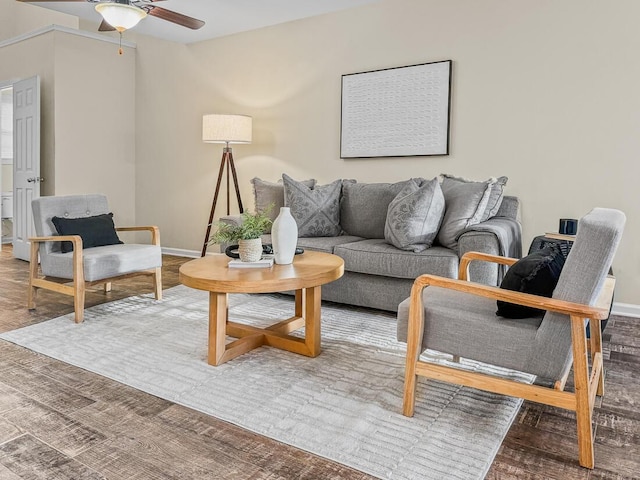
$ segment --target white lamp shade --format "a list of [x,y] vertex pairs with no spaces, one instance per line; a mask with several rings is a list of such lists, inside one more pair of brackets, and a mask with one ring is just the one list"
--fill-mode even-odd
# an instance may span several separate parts
[[203,116],[203,130],[202,134],[203,142],[208,143],[251,143],[252,139],[252,117],[244,115],[208,114]]
[[147,16],[147,13],[143,10],[132,5],[120,3],[98,3],[95,8],[102,16],[104,20],[117,30],[121,32],[131,28],[138,24],[139,21]]

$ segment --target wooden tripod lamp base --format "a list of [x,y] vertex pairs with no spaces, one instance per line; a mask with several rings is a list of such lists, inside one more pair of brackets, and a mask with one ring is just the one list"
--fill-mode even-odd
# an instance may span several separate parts
[[209,241],[214,216],[223,176],[226,166],[226,214],[230,215],[230,175],[232,175],[240,214],[244,212],[231,148],[230,143],[250,143],[252,139],[252,118],[245,115],[232,115],[211,114],[203,116],[203,143],[225,143],[224,148],[210,214],[206,230],[201,256],[205,256]]

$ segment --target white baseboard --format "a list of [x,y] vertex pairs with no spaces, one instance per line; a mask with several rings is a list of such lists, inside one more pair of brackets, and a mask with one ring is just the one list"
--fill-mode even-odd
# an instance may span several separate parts
[[[162,247],[162,253],[164,254],[177,256],[191,258],[201,258],[201,251],[188,250],[184,249],[170,248]],[[207,255],[217,254],[220,252],[214,252],[208,251]]]
[[640,305],[631,304],[614,302],[613,307],[611,313],[614,315],[618,315],[622,316],[640,318]]
[[[640,305],[622,303],[614,302],[611,314],[630,317],[640,318]],[[199,258],[202,254],[197,251],[184,249],[168,248],[162,247],[162,253],[164,254],[184,257],[193,258]],[[213,254],[219,252],[208,252],[207,255]]]

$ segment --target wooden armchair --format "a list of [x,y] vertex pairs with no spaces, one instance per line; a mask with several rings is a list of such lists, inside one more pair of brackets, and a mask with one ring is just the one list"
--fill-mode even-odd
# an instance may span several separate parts
[[[518,260],[477,253],[465,254],[460,266],[459,280],[426,275],[416,278],[410,297],[399,306],[398,316],[398,339],[407,342],[403,413],[407,416],[413,416],[417,380],[420,376],[529,400],[570,410],[576,411],[579,462],[583,467],[594,468],[594,454],[591,419],[596,395],[604,395],[604,381],[600,321],[608,316],[613,293],[614,279],[607,275],[622,233],[626,217],[617,210],[597,208],[580,220],[576,240],[566,261],[552,299],[478,284],[467,281],[469,263],[473,261],[490,261],[511,265]],[[420,359],[420,354],[427,349],[448,353],[456,359],[462,357],[489,364],[529,373],[546,380],[552,387],[533,385],[447,366],[437,365]],[[543,318],[508,319],[496,316],[496,300],[547,310]],[[563,391],[572,366],[575,386],[573,391]],[[586,339],[586,319],[590,322],[591,339]]]
[[[41,197],[32,201],[33,217],[37,236],[28,239],[31,243],[30,272],[28,298],[28,309],[34,309],[37,290],[42,288],[73,296],[76,323],[82,322],[84,317],[85,289],[96,284],[104,284],[105,291],[110,291],[112,281],[139,275],[152,276],[155,298],[160,300],[162,296],[161,268],[162,264],[159,230],[157,226],[119,227],[115,231],[149,231],[151,235],[151,244],[115,244],[83,249],[83,241],[81,235],[58,235],[52,217],[75,218],[85,218],[109,213],[106,196],[100,195],[74,195],[76,196]],[[72,243],[73,251],[65,253],[61,251],[61,244],[64,240]]]

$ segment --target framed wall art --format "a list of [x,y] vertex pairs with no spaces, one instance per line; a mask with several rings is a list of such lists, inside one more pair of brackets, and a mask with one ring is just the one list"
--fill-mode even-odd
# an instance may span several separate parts
[[449,155],[449,127],[452,60],[442,61],[343,75],[342,80],[341,133],[340,158],[353,158],[417,156]]

